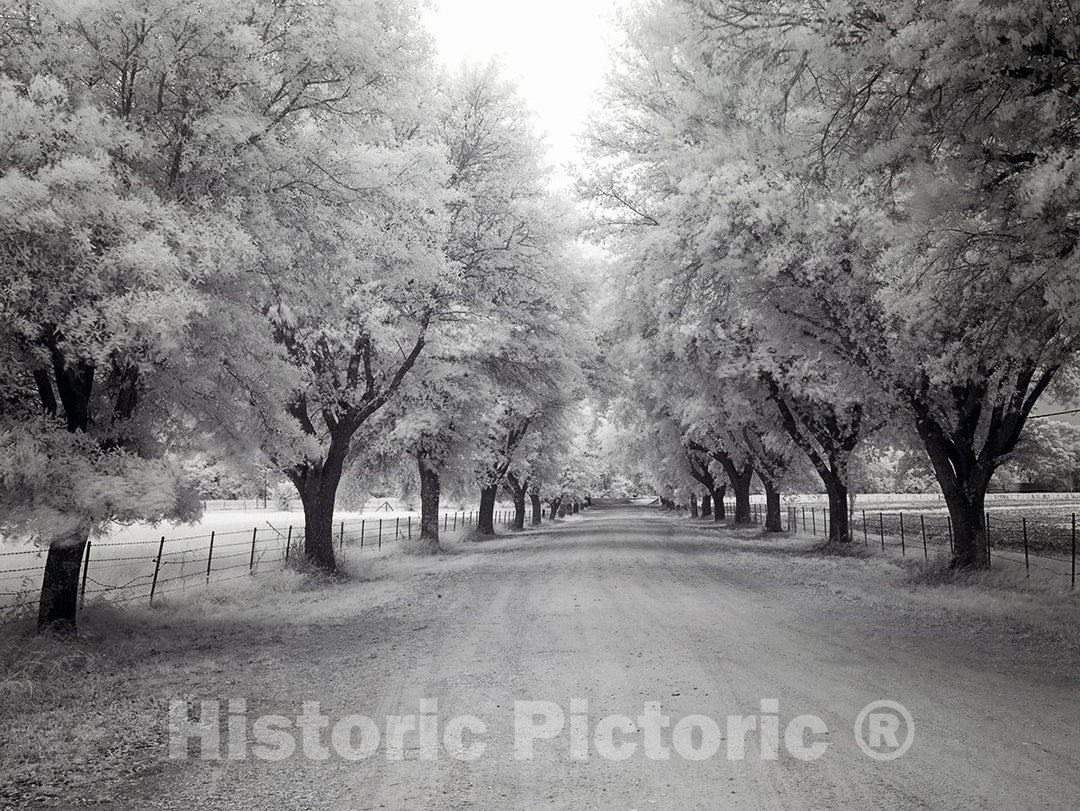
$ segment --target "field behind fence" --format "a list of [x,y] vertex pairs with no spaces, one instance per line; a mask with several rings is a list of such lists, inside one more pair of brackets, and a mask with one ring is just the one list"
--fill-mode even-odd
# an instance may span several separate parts
[[[1022,504],[997,505],[985,511],[988,540],[988,562],[991,568],[1021,572],[1046,583],[1075,589],[1077,573],[1077,516],[1080,511],[1080,504],[1069,501],[1034,501]],[[936,552],[951,552],[953,547],[953,526],[947,510],[928,504],[909,508],[856,509],[851,515],[850,531],[854,542],[924,559]],[[788,505],[785,528],[827,538],[829,531],[827,508],[812,505]],[[760,518],[760,507],[755,504],[755,517]]]
[[[293,515],[281,513],[234,515],[218,522],[222,528],[196,534],[156,534],[146,527],[122,528],[116,533],[87,543],[81,574],[79,604],[100,599],[119,604],[134,601],[151,602],[176,592],[281,569],[303,552],[303,522],[287,523],[280,518],[295,520]],[[47,551],[42,547],[11,549],[0,546],[0,622],[24,616],[36,610]],[[419,517],[412,514],[357,517],[335,522],[334,541],[339,558],[374,553],[398,541],[419,535]],[[440,531],[451,534],[474,526],[478,515],[473,511],[445,511],[440,514]],[[511,510],[497,510],[496,523],[509,523],[514,516]],[[251,521],[246,528],[235,528],[237,523]],[[208,524],[213,525],[215,516],[210,514]]]
[[[1078,549],[1077,518],[1080,514],[1080,493],[994,493],[987,496],[985,516],[989,539],[989,562],[992,569],[1015,572],[1052,586],[1075,589],[1077,582]],[[952,552],[953,543],[952,523],[942,497],[937,494],[860,494],[850,515],[850,532],[854,542],[898,553],[905,557],[916,556],[927,560],[934,553]],[[829,532],[827,507],[821,494],[796,494],[784,497],[784,530],[827,538]],[[751,495],[751,516],[755,523],[763,524],[765,515],[764,495]],[[734,499],[724,498],[725,511],[729,520],[734,514]]]

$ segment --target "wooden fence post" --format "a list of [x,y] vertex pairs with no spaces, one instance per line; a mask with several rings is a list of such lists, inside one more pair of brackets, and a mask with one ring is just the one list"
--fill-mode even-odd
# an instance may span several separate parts
[[206,574],[206,584],[210,582],[212,563],[212,558],[215,540],[216,531],[212,531],[210,537]]
[[158,580],[160,567],[163,554],[163,549],[165,541],[165,536],[161,536],[158,553],[155,561],[155,565],[149,599],[150,604],[152,604],[154,597]]
[[92,542],[88,539],[86,544],[83,565],[79,609],[81,610],[85,603],[86,588],[91,551]]

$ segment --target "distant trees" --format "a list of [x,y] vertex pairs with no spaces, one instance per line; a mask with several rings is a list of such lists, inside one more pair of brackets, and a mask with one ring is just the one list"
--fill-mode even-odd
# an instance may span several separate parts
[[1014,451],[1009,459],[1009,465],[1014,468],[1023,476],[1031,480],[1068,491],[1076,491],[1080,484],[1080,426],[1055,419],[1040,419],[1029,421]]
[[547,191],[540,144],[513,88],[492,68],[472,68],[444,82],[435,72],[414,3],[379,0],[190,7],[165,0],[92,0],[75,8],[49,1],[7,5],[0,27],[0,251],[5,269],[0,278],[0,471],[0,532],[49,545],[39,625],[73,632],[80,565],[87,537],[111,521],[195,517],[199,506],[176,461],[205,444],[276,466],[294,484],[305,512],[304,556],[325,571],[336,567],[330,535],[337,490],[356,439],[381,447],[391,436],[411,453],[421,474],[424,537],[437,536],[438,475],[451,462],[473,474],[489,428],[513,412],[535,432],[552,432],[580,387],[574,367],[592,351],[582,313],[587,288],[567,247],[574,234],[563,205]]
[[848,540],[843,506],[851,454],[860,439],[888,419],[918,434],[948,505],[955,534],[955,567],[980,567],[986,561],[983,498],[995,470],[1007,460],[1037,399],[1075,358],[1079,333],[1072,165],[1076,142],[1078,20],[1073,9],[1054,0],[1032,4],[850,3],[827,12],[799,1],[759,5],[671,0],[632,16],[627,26],[627,54],[611,79],[609,102],[593,133],[594,159],[582,187],[596,201],[610,242],[638,278],[636,294],[676,327],[686,348],[696,338],[716,346],[706,357],[710,377],[727,377],[732,366],[769,389],[758,415],[774,407],[785,431],[815,466],[829,495],[834,541]]

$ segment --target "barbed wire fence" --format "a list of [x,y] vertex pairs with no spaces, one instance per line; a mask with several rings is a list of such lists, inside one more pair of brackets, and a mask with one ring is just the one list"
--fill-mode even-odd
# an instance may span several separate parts
[[[992,568],[1023,569],[1025,576],[1030,577],[1033,571],[1045,579],[1075,589],[1077,581],[1077,512],[1034,506],[984,511],[987,539],[987,564]],[[947,514],[895,509],[884,510],[856,510],[850,515],[849,532],[853,543],[878,547],[883,552],[898,551],[902,557],[918,556],[928,561],[931,552],[954,552],[954,535],[951,517]],[[785,526],[788,531],[800,531],[824,538],[830,537],[828,509],[812,506],[788,506]],[[760,520],[761,510],[754,509],[755,520]]]
[[[1025,494],[1020,502],[985,510],[984,518],[987,534],[987,564],[991,569],[1021,571],[1029,578],[1036,574],[1043,581],[1076,589],[1078,568],[1077,498],[1062,505],[1044,494]],[[872,545],[884,552],[898,552],[903,557],[919,556],[928,561],[931,553],[954,552],[954,536],[951,516],[930,497],[925,499],[926,509],[911,509],[910,505],[852,510],[849,514],[849,534],[853,543],[868,547]],[[830,533],[828,508],[824,506],[786,503],[783,508],[783,527],[788,532],[798,532],[827,539]],[[762,525],[765,519],[765,505],[756,500],[750,504],[752,523]],[[726,517],[734,516],[735,502],[724,499]]]
[[[280,570],[297,564],[303,555],[304,526],[277,527],[268,522],[250,528],[172,537],[163,535],[134,541],[87,541],[80,572],[79,610],[89,601],[105,600],[114,605],[143,600],[151,604],[169,594]],[[0,552],[0,624],[27,616],[38,604],[47,551],[46,547]],[[343,561],[351,551],[357,554],[381,550],[383,546],[420,535],[419,520],[411,516],[355,519],[336,522],[334,532],[335,552]],[[476,511],[454,511],[440,514],[440,532],[455,532],[476,526]],[[495,514],[496,524],[512,524],[513,511],[499,509]]]

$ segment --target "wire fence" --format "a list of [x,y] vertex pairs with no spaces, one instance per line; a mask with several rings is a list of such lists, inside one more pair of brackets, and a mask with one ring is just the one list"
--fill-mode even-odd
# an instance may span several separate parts
[[[211,532],[207,534],[173,537],[162,536],[130,541],[87,541],[80,569],[79,610],[90,600],[101,599],[116,604],[139,601],[151,602],[171,593],[283,569],[303,557],[304,527],[275,527],[268,522],[248,529]],[[0,623],[19,619],[37,607],[47,551],[44,547],[27,550],[0,551]],[[340,521],[334,525],[335,551],[342,561],[351,553],[361,554],[382,549],[386,545],[420,535],[419,519],[410,516]],[[474,511],[443,512],[439,519],[441,532],[454,532],[474,527],[479,515]],[[494,516],[496,524],[510,524],[514,518],[513,510],[497,510]]]
[[[1077,513],[1051,507],[1034,505],[986,511],[984,517],[987,533],[987,564],[1023,570],[1028,577],[1033,572],[1046,579],[1075,589],[1077,580]],[[897,510],[856,510],[850,516],[849,531],[853,542],[899,552],[904,557],[912,555],[928,559],[932,550],[954,552],[954,535],[951,517],[944,511],[923,512]],[[811,505],[787,507],[786,528],[828,538],[830,533],[828,509]],[[758,505],[754,505],[754,519],[760,522],[763,512]]]

